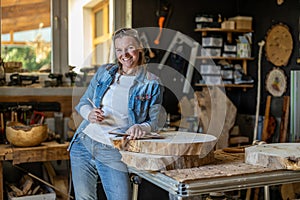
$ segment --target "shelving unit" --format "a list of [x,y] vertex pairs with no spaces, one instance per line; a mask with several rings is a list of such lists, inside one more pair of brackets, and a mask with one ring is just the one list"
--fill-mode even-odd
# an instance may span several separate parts
[[[215,33],[226,34],[226,42],[230,44],[231,43],[233,42],[234,34],[241,34],[253,32],[253,30],[245,29],[232,29],[212,28],[199,28],[194,30],[196,31],[194,32],[200,32],[202,37],[206,37],[209,33]],[[196,59],[198,60],[202,60],[205,64],[205,60],[225,60],[230,62],[240,62],[242,66],[244,73],[247,74],[247,69],[248,61],[253,60],[255,59],[252,57],[233,57],[213,56],[197,56]],[[248,88],[253,88],[253,84],[225,84],[223,85],[219,85],[228,88],[242,88],[245,90]],[[194,84],[194,85],[199,87],[208,86],[213,86],[211,85],[204,84],[198,83]],[[217,85],[213,85],[216,86],[218,86]]]
[[243,88],[241,89],[253,88],[253,84],[232,84],[216,85],[211,85],[207,84],[195,83],[197,84],[193,84],[197,87],[211,87],[215,86],[229,88]]
[[197,56],[196,59],[207,60],[209,59],[214,60],[223,60],[221,59],[235,61],[240,61],[242,62],[242,66],[245,73],[246,75],[247,73],[247,62],[250,60],[254,60],[254,58],[252,57],[248,58],[232,57],[221,57],[217,56],[219,57],[215,56],[207,57]]
[[195,32],[200,32],[202,33],[202,37],[203,37],[207,36],[208,32],[212,32],[227,33],[227,41],[230,43],[232,43],[232,34],[235,33],[246,33],[253,32],[253,30],[243,29],[230,29],[214,28],[202,28],[198,29],[195,29]]

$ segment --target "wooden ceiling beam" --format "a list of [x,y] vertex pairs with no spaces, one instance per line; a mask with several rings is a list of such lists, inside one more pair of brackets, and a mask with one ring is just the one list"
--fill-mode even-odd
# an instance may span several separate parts
[[24,16],[30,16],[37,15],[37,16],[42,13],[50,12],[50,2],[45,2],[47,3],[38,3],[32,4],[22,5],[7,7],[2,8],[2,19],[15,18],[21,17]]
[[41,23],[43,23],[43,27],[47,27],[51,26],[50,15],[50,13],[42,13],[44,14],[40,14],[38,17],[33,15],[33,16],[20,17],[18,18],[5,19],[1,21],[2,27],[1,31],[3,33],[1,34],[10,33],[11,31],[16,32],[28,30],[32,30],[39,29],[40,22]]
[[2,0],[0,1],[1,3],[1,7],[7,7],[19,5],[25,5],[29,4],[42,3],[50,2],[50,0]]
[[50,17],[51,9],[51,0],[0,0],[1,6],[1,12],[2,16],[1,25],[1,33],[5,34],[13,32],[17,32],[22,31],[38,29],[40,27],[40,23],[43,23],[43,27],[47,27],[51,26],[51,21]]

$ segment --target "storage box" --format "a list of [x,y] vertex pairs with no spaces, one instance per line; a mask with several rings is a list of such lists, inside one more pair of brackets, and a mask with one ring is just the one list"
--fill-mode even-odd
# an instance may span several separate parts
[[217,22],[198,22],[197,24],[196,22],[196,27],[197,29],[206,28],[219,28],[221,27],[221,23]]
[[223,29],[227,29],[234,30],[235,28],[235,21],[225,21],[221,23],[221,28]]
[[223,81],[224,79],[229,80],[227,79],[233,80],[234,78],[234,74],[233,70],[229,69],[223,69],[222,71],[221,69],[221,74]]
[[206,76],[202,76],[203,82],[208,85],[220,85],[222,83],[222,79],[220,75],[204,75]]
[[207,74],[220,74],[221,66],[215,65],[200,65],[200,73],[204,75]]
[[211,56],[215,56],[217,57],[221,56],[221,48],[202,48],[201,51],[201,56],[209,56],[207,57]]
[[231,58],[235,58],[236,57],[236,53],[233,53],[229,52],[231,53],[224,52],[222,55],[222,57]]
[[237,16],[235,17],[230,18],[227,20],[232,21],[236,22],[235,23],[235,29],[251,30],[252,30],[252,17],[246,16]]
[[201,22],[212,22],[216,21],[216,16],[208,14],[199,14],[195,17],[195,21],[196,23]]
[[202,46],[205,47],[222,47],[223,43],[223,38],[219,37],[203,37],[202,40]]
[[11,193],[8,193],[8,200],[56,200],[56,194],[54,190],[52,188],[45,186],[45,188],[49,193],[33,195],[29,195],[20,197],[14,197],[9,194]]
[[238,43],[237,46],[237,57],[246,58],[252,57],[251,56],[251,48],[249,43]]
[[229,53],[230,52],[234,52],[235,53],[237,49],[236,45],[224,44],[224,49],[223,47],[224,52]]

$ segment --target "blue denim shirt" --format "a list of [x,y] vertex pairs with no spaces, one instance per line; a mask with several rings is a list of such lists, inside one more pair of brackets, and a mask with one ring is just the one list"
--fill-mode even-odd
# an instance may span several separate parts
[[[161,106],[162,100],[163,87],[158,77],[151,73],[146,70],[146,66],[139,66],[139,69],[132,87],[131,87],[129,91],[128,110],[128,128],[135,124],[140,124],[144,122],[150,123],[151,131],[157,131],[160,127],[161,123],[159,123],[161,117],[165,117],[164,108],[163,110]],[[77,106],[75,107],[76,111],[80,113],[80,108],[84,105],[91,105],[87,98],[92,100],[96,106],[96,107],[100,107],[103,97],[105,93],[109,88],[113,81],[118,70],[118,65],[114,64],[107,64],[101,66],[97,71],[85,92],[81,98]],[[68,150],[70,150],[71,147],[78,134],[83,131],[90,122],[84,118],[83,120],[77,129],[70,143]]]

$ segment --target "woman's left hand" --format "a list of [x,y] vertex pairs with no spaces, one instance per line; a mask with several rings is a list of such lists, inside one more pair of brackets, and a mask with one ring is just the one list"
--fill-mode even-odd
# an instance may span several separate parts
[[146,131],[142,130],[142,128],[137,124],[136,124],[132,126],[125,132],[129,135],[128,138],[129,139],[135,139],[143,137],[146,133]]

